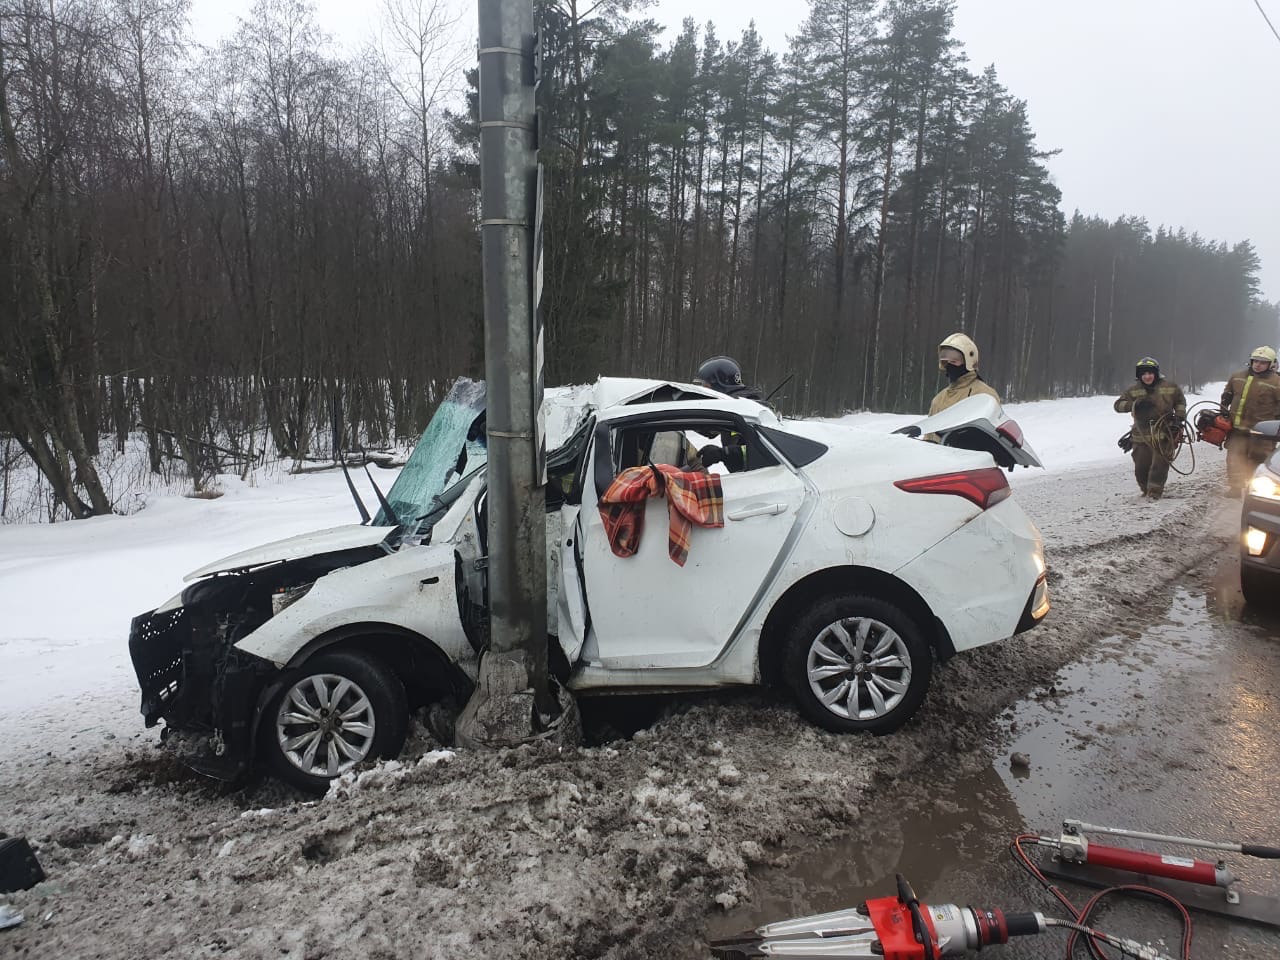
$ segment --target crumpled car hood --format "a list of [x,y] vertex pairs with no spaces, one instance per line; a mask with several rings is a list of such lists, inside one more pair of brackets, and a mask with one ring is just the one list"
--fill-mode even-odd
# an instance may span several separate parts
[[191,572],[184,577],[184,582],[190,582],[213,574],[244,570],[269,564],[376,545],[386,540],[397,528],[350,524],[279,540],[230,555]]

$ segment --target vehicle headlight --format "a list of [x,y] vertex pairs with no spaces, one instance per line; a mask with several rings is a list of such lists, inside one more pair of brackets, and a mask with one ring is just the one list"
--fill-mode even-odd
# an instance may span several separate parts
[[1046,574],[1047,568],[1042,546],[1037,545],[1037,549],[1033,555],[1037,570],[1038,577]]
[[1267,499],[1280,500],[1280,483],[1274,475],[1261,472],[1250,480],[1249,491],[1251,495]]
[[278,588],[271,594],[272,610],[272,616],[279,615],[282,611],[305,596],[314,585],[314,581],[299,586]]

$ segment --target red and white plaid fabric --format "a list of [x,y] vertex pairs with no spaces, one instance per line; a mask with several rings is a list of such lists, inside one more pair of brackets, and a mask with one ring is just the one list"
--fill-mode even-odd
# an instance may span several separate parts
[[724,527],[723,495],[720,476],[702,471],[682,471],[670,465],[630,467],[618,475],[600,500],[598,507],[611,548],[617,557],[633,556],[638,549],[643,528],[646,500],[666,495],[670,518],[668,551],[671,559],[682,567],[689,553],[691,526],[718,528]]

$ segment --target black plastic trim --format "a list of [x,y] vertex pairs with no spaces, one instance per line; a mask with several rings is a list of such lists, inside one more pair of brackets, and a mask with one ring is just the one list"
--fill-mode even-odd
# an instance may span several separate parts
[[811,464],[829,451],[829,447],[817,441],[785,432],[774,428],[759,426],[758,430],[793,466],[799,468]]

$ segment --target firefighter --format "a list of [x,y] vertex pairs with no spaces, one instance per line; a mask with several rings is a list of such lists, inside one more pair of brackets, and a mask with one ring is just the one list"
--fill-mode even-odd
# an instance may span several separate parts
[[1000,402],[998,392],[982,379],[978,372],[979,356],[978,348],[971,338],[962,333],[955,333],[943,340],[939,345],[939,370],[947,376],[949,384],[933,398],[929,411],[930,416],[940,413],[962,400],[974,395],[987,395]]
[[1131,434],[1135,478],[1143,496],[1155,500],[1160,499],[1167,479],[1170,463],[1180,437],[1187,407],[1184,393],[1177,384],[1161,377],[1158,361],[1151,357],[1144,357],[1135,364],[1136,383],[1115,401],[1114,408],[1119,413],[1132,413],[1133,423]]
[[695,384],[713,389],[730,397],[741,397],[759,401],[761,397],[760,391],[745,384],[741,367],[732,357],[719,356],[705,360],[699,366],[693,378]]
[[1280,376],[1275,369],[1277,352],[1269,346],[1260,346],[1251,353],[1248,366],[1230,377],[1221,399],[1221,412],[1231,423],[1231,431],[1226,440],[1228,492],[1236,496],[1247,486],[1257,465],[1267,459],[1274,447],[1271,441],[1250,436],[1250,429],[1260,421],[1280,418]]
[[[745,384],[741,368],[737,361],[727,356],[719,356],[705,360],[698,368],[693,379],[694,383],[717,391],[728,396],[757,400],[762,400],[761,392]],[[719,443],[707,444],[687,457],[689,469],[706,469],[716,463],[723,463],[732,474],[747,469],[747,447],[739,433],[724,430],[719,436]]]

